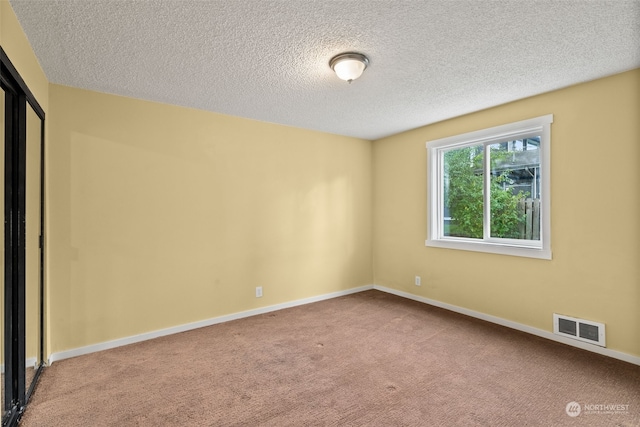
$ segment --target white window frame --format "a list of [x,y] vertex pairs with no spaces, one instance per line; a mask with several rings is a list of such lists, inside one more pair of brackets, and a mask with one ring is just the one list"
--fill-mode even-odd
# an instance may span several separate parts
[[[426,142],[428,175],[427,196],[427,205],[428,221],[426,246],[544,259],[551,259],[550,186],[550,152],[551,134],[550,130],[554,115],[550,114],[526,120],[431,141]],[[444,174],[444,153],[450,149],[483,144],[486,148],[488,145],[533,136],[540,136],[540,201],[541,205],[540,220],[540,241],[494,238],[487,236],[489,220],[489,196],[485,190],[484,203],[485,209],[484,222],[485,236],[481,239],[444,236],[443,186]],[[485,188],[490,177],[485,172]],[[488,168],[488,156],[485,156],[485,168]]]

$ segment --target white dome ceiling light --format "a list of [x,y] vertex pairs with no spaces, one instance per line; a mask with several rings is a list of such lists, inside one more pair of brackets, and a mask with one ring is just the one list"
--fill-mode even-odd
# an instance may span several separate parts
[[354,80],[360,77],[369,64],[368,58],[364,54],[349,52],[351,53],[342,53],[332,58],[329,63],[330,66],[339,78],[350,83]]

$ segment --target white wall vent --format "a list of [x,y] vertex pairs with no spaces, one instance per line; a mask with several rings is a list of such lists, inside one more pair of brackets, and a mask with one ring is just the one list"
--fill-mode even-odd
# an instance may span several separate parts
[[554,330],[554,334],[567,337],[605,347],[605,324],[576,318],[553,313]]

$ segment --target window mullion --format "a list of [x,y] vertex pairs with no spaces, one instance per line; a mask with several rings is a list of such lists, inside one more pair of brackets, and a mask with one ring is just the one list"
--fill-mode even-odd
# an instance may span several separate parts
[[445,203],[443,194],[444,194],[445,183],[444,174],[444,152],[438,149],[437,154],[437,186],[439,190],[436,194],[437,200],[436,202],[437,206],[437,235],[441,237],[444,236],[444,203]]
[[486,240],[490,238],[491,233],[490,229],[491,217],[491,212],[490,199],[491,201],[490,186],[491,179],[490,172],[490,144],[484,144],[483,167],[483,235],[483,239]]

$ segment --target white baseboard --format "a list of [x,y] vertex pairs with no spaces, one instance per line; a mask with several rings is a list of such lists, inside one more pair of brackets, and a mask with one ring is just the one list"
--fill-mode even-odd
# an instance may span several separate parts
[[248,317],[325,300],[360,292],[373,289],[438,307],[524,332],[544,338],[620,360],[640,366],[640,357],[559,336],[547,331],[472,310],[419,296],[405,292],[377,285],[368,285],[351,289],[264,307],[209,319],[114,340],[51,354],[48,359],[49,364],[69,358],[97,352],[160,337]]
[[360,292],[373,289],[373,284],[350,289],[274,305],[245,311],[186,324],[141,334],[82,347],[50,354],[48,358],[48,363],[51,364],[57,361],[101,351],[156,338],[200,328],[230,321],[266,313],[325,300]]
[[32,358],[27,358],[25,362],[25,367],[28,368],[35,368],[38,359],[35,357],[30,357]]
[[374,289],[391,294],[449,310],[458,313],[507,327],[558,342],[620,360],[640,366],[640,357],[582,342],[556,335],[550,332],[522,324],[486,314],[412,294],[378,285],[374,285]]

